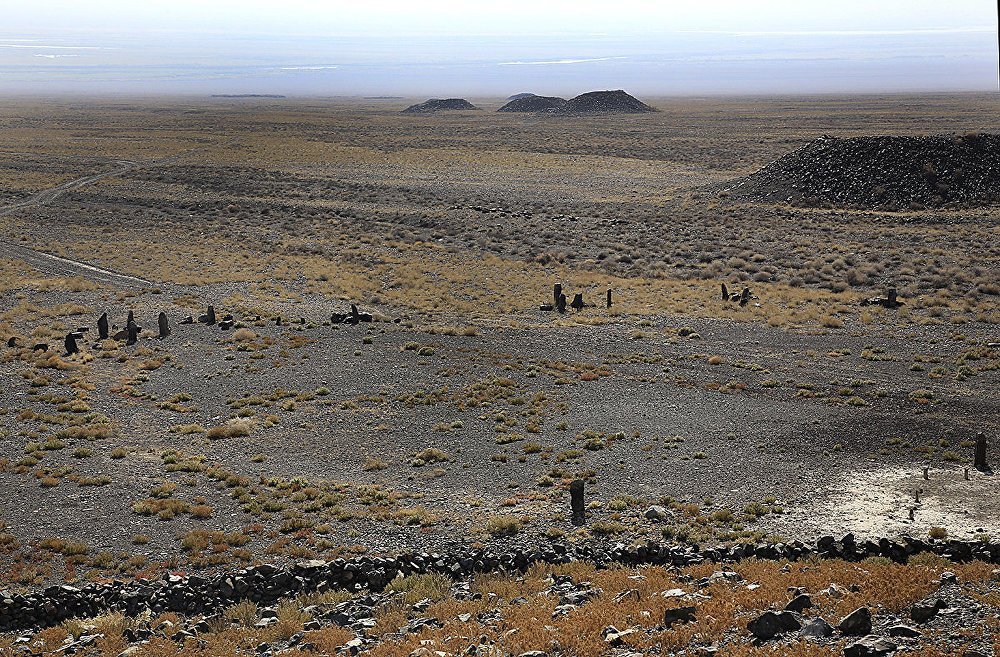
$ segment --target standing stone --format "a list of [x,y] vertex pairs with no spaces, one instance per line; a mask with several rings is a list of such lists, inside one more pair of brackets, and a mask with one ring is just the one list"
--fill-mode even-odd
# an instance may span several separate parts
[[739,306],[745,306],[750,300],[751,292],[749,287],[745,287],[740,295],[739,302]]
[[897,288],[888,288],[886,298],[886,306],[892,308],[898,306],[897,295]]
[[562,294],[562,286],[559,282],[553,285],[553,295],[554,303],[558,305],[559,298]]
[[606,293],[606,306],[607,308],[611,308],[613,304],[612,303],[612,290],[608,289]]
[[167,317],[165,312],[160,312],[158,318],[158,337],[162,339],[170,335],[170,331]]
[[582,526],[585,522],[585,507],[584,496],[585,482],[581,479],[577,479],[572,481],[570,485],[572,520],[573,525]]
[[560,293],[556,301],[556,308],[558,312],[562,313],[566,313],[566,307],[567,303],[565,294]]
[[130,323],[134,323],[134,314],[132,310],[129,310],[128,313],[126,322],[126,326]]
[[985,433],[979,432],[976,437],[975,453],[974,462],[974,466],[977,470],[984,471],[988,470],[987,457],[987,442]]
[[723,301],[729,301],[730,297],[728,289],[725,283],[721,283],[721,296]]
[[99,339],[108,339],[109,335],[109,322],[108,317],[105,311],[98,320],[97,324],[99,331]]
[[134,321],[129,321],[127,328],[127,334],[126,345],[132,345],[136,344],[137,340],[138,328]]
[[583,293],[576,293],[572,302],[571,307],[578,312],[584,308],[585,304],[583,300]]
[[65,343],[65,348],[68,355],[72,355],[76,354],[80,351],[76,342],[75,336],[72,332],[66,335],[64,345]]
[[207,311],[207,319],[208,319],[207,323],[210,325],[214,325],[217,322],[214,307],[215,306],[209,305]]

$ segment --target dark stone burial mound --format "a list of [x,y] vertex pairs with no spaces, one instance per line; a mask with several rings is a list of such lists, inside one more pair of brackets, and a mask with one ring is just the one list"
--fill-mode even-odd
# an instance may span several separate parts
[[422,103],[411,106],[402,111],[405,113],[432,113],[440,111],[453,110],[475,110],[480,109],[463,99],[455,98],[449,99],[430,99]]
[[500,108],[498,112],[545,112],[558,111],[566,105],[567,101],[564,98],[539,96],[532,94],[528,94],[512,100]]
[[528,92],[521,92],[523,93],[518,93],[508,97],[506,100],[510,101],[528,97],[535,96],[536,94]]
[[823,137],[773,162],[757,172],[725,188],[737,199],[816,207],[825,206],[885,210],[983,206],[1000,201],[1000,136],[991,134],[970,134],[965,136],[945,135],[920,137],[900,136],[871,136],[848,138]]
[[598,91],[588,92],[577,96],[566,102],[561,110],[567,113],[636,113],[657,112],[655,108],[649,106],[622,90]]

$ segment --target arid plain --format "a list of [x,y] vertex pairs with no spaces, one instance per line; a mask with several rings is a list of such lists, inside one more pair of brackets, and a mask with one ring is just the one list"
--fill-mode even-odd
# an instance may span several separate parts
[[[0,447],[2,587],[28,590],[47,585],[424,549],[455,552],[488,545],[783,542],[834,536],[998,539],[997,476],[971,467],[977,433],[988,435],[990,462],[999,461],[1000,213],[996,206],[885,210],[753,203],[728,193],[735,181],[821,136],[997,133],[996,96],[932,96],[643,99],[660,111],[641,115],[497,114],[502,99],[471,99],[481,110],[404,116],[405,99],[5,99],[0,105]],[[131,310],[141,331],[136,344],[97,337],[97,318],[106,312],[117,333]],[[587,523],[571,524],[568,484],[586,480]],[[588,305],[565,313],[544,310],[556,283]],[[373,319],[356,325],[330,322],[353,304]],[[861,304],[896,287],[899,309]],[[962,572],[998,600],[988,570]],[[722,284],[754,295],[744,306],[721,298]],[[916,584],[893,602],[902,608],[929,593]],[[66,354],[64,337],[85,327],[78,354]],[[377,644],[388,654],[411,654],[407,640]],[[198,322],[209,305],[233,326]],[[788,654],[837,654],[831,647],[790,647]],[[748,644],[721,642],[726,654],[756,654]],[[671,649],[717,642],[709,641],[671,639]],[[160,312],[168,319],[170,335],[157,338]],[[600,654],[583,643],[566,654]],[[531,640],[499,649],[535,650]],[[934,578],[949,565],[922,565]]]

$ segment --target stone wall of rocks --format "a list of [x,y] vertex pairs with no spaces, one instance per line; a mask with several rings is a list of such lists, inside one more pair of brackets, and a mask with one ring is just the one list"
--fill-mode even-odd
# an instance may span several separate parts
[[61,584],[30,593],[0,593],[0,632],[50,626],[72,617],[91,617],[111,610],[133,615],[149,609],[153,612],[212,613],[243,600],[267,604],[298,593],[329,590],[380,591],[397,576],[435,572],[459,579],[481,572],[524,572],[532,562],[559,564],[583,559],[601,567],[613,564],[682,566],[705,562],[733,562],[748,558],[792,561],[813,556],[857,561],[878,555],[903,564],[912,556],[929,551],[958,562],[977,560],[1000,564],[1000,541],[986,542],[902,540],[858,541],[850,534],[842,538],[824,537],[813,543],[746,544],[704,549],[651,542],[635,546],[568,546],[556,544],[536,549],[514,548],[507,551],[471,550],[464,554],[409,553],[393,557],[360,556],[349,560],[307,561],[284,567],[261,565],[210,576],[167,575],[157,580],[116,581],[88,584],[80,588]]

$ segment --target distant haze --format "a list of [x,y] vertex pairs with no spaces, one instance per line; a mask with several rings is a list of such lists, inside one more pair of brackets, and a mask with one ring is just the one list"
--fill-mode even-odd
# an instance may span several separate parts
[[839,2],[702,0],[681,2],[509,0],[503,3],[381,0],[352,2],[293,0],[280,2],[216,0],[126,1],[39,0],[5,8],[0,28],[0,93],[232,94],[239,93],[306,95],[505,96],[523,91],[568,96],[592,89],[623,88],[636,95],[931,91],[988,91],[997,89],[997,33],[995,1],[843,0]]

